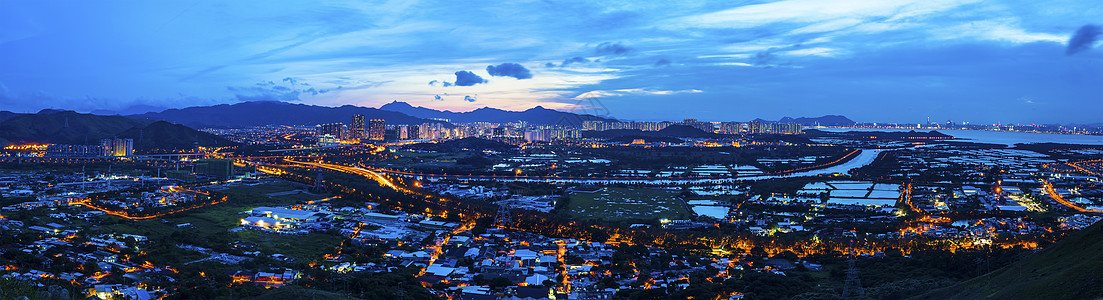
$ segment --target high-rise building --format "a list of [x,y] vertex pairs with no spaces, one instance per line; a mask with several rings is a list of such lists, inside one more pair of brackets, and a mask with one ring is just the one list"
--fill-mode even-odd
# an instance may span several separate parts
[[316,127],[316,135],[320,137],[323,136],[328,135],[338,139],[342,139],[346,137],[344,133],[344,124],[340,123],[330,123],[328,124],[321,124]]
[[396,126],[396,135],[397,135],[396,139],[400,140],[404,140],[409,139],[409,126],[405,125],[400,125]]
[[233,176],[234,172],[234,167],[233,160],[227,159],[200,159],[195,161],[196,165],[196,173],[211,176],[218,179],[227,179]]
[[105,153],[103,145],[81,145],[59,144],[51,144],[47,146],[45,155],[53,157],[78,157],[101,156]]
[[367,134],[367,138],[374,141],[383,141],[385,136],[385,125],[384,120],[380,119],[373,119],[368,122]]
[[351,126],[349,129],[349,139],[359,139],[365,137],[365,131],[364,116],[359,114],[352,115],[352,121]]
[[406,139],[422,139],[420,126],[416,125],[410,125],[409,127],[408,125]]
[[744,128],[745,123],[735,122],[724,122],[720,124],[719,132],[727,134],[733,134],[744,133],[746,132]]
[[111,139],[101,139],[101,146],[103,150],[102,156],[129,156],[133,155],[133,139],[126,139],[115,138]]

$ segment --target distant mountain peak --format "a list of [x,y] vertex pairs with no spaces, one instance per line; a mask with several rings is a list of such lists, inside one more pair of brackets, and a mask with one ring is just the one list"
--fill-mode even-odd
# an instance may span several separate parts
[[43,114],[41,115],[52,114],[64,113],[68,112],[75,113],[75,112],[71,110],[53,109],[42,109],[36,114]]
[[358,114],[370,119],[383,119],[388,124],[418,124],[435,121],[410,116],[401,112],[350,105],[332,107],[276,101],[251,101],[231,104],[224,104],[209,106],[198,106],[130,116],[129,117],[157,120],[163,120],[195,127],[244,127],[276,124],[283,125],[312,125],[330,123],[351,123],[351,117]]
[[552,125],[561,124],[566,120],[576,123],[575,126],[580,126],[582,121],[614,121],[616,120],[589,115],[583,115],[559,111],[538,106],[522,111],[510,111],[486,106],[467,112],[457,112],[437,110],[423,107],[415,107],[407,103],[399,101],[393,101],[382,106],[378,109],[403,113],[414,117],[438,119],[447,119],[453,122],[464,123],[479,122],[506,123],[522,121],[532,124]]
[[771,123],[796,123],[807,126],[813,126],[817,125],[826,126],[849,126],[855,124],[856,122],[842,115],[825,115],[818,117],[802,117],[794,118],[786,116],[777,121],[772,121],[760,119],[755,119],[755,121]]

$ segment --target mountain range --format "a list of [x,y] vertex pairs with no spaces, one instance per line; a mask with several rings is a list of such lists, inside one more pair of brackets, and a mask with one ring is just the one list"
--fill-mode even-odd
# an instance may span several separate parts
[[353,115],[359,114],[365,116],[365,119],[382,119],[388,124],[418,124],[435,121],[410,116],[402,113],[371,108],[348,105],[337,107],[330,107],[273,101],[255,101],[240,103],[190,107],[179,109],[170,109],[159,112],[153,112],[126,116],[138,119],[161,120],[186,125],[194,128],[211,127],[246,127],[268,125],[313,125],[329,123],[350,123]]
[[414,117],[434,119],[446,119],[454,123],[488,122],[493,123],[507,123],[521,121],[536,125],[555,125],[580,126],[583,121],[617,121],[614,119],[584,114],[578,114],[548,109],[539,106],[523,111],[508,111],[494,108],[484,107],[468,112],[460,112],[444,111],[421,107],[415,107],[405,102],[395,101],[384,105],[378,109],[382,110],[403,113]]
[[760,119],[754,120],[756,121],[767,123],[795,123],[807,126],[851,126],[857,123],[856,122],[842,115],[825,115],[820,117],[800,117],[796,118],[788,117],[784,117],[777,121],[772,121]]
[[131,138],[135,140],[135,149],[144,150],[159,149],[163,150],[180,149],[188,149],[194,146],[196,142],[203,146],[227,146],[236,144],[224,138],[180,125],[162,121],[155,121],[117,116],[106,116],[76,113],[72,111],[44,110],[34,114],[18,114],[0,122],[0,144],[17,143],[89,144],[97,144],[101,138]]

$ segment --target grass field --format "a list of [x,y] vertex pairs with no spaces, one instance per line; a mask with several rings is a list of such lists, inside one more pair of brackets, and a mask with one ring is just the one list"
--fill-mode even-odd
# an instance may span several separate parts
[[[282,193],[304,188],[300,185],[291,183],[276,183],[251,186],[233,186],[217,192],[229,195],[229,200],[217,205],[195,209],[153,220],[130,221],[108,226],[104,229],[109,232],[128,233],[148,236],[153,240],[164,240],[175,231],[186,231],[202,237],[210,237],[221,234],[229,234],[232,240],[257,244],[263,253],[280,253],[302,261],[320,260],[321,255],[337,246],[343,239],[339,236],[322,233],[315,233],[304,235],[279,235],[251,231],[227,232],[238,225],[245,216],[242,212],[261,206],[282,206],[310,200],[322,199],[331,195],[300,193]],[[191,223],[192,227],[176,228],[177,224]],[[214,245],[196,245],[210,248]]]
[[570,195],[569,214],[574,217],[581,219],[599,219],[608,221],[670,219],[679,219],[691,217],[693,213],[689,212],[676,191],[663,190],[657,189],[605,188],[592,193],[576,192]]

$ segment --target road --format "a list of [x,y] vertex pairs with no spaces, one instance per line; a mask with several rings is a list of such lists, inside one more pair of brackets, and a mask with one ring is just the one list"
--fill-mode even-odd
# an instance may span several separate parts
[[1049,196],[1055,201],[1059,203],[1075,210],[1079,212],[1098,213],[1103,213],[1103,210],[1090,209],[1086,209],[1064,199],[1063,196],[1056,192],[1052,184],[1048,181],[1043,180],[1043,186]]

